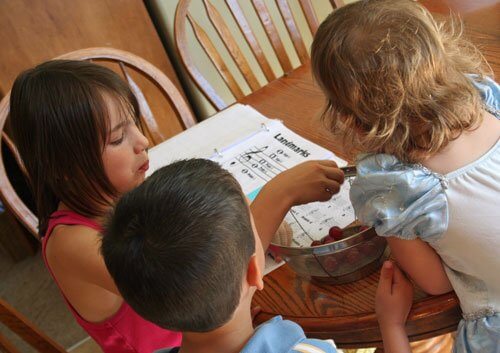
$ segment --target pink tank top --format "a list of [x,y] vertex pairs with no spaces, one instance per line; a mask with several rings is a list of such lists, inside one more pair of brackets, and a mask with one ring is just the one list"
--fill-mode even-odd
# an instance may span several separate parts
[[[100,346],[105,353],[149,353],[162,348],[179,346],[181,342],[181,334],[163,329],[148,321],[139,316],[128,304],[124,302],[116,313],[105,321],[98,323],[91,323],[82,318],[67,299],[61,291],[66,302],[70,310],[79,324]],[[48,264],[46,257],[46,248],[48,240],[55,226],[60,225],[82,225],[98,231],[102,230],[101,226],[94,221],[71,211],[56,211],[51,216],[46,234],[42,241],[42,252],[45,263],[55,282],[59,286]]]

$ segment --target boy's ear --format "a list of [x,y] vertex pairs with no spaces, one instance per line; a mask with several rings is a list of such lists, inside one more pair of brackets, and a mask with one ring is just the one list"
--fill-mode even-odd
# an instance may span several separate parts
[[247,277],[246,275],[248,285],[252,287],[256,287],[258,291],[264,288],[263,277],[263,273],[256,254],[253,254],[250,259],[249,264],[247,270]]

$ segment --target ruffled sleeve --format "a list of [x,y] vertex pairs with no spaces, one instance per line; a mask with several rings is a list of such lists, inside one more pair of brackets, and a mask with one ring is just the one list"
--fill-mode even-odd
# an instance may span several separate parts
[[478,75],[467,75],[471,80],[474,85],[477,89],[484,103],[487,110],[497,118],[500,119],[500,86],[495,81],[488,77],[484,77],[483,80],[478,80]]
[[446,181],[443,177],[418,165],[410,165],[402,163],[394,156],[383,154],[364,156],[357,162],[357,176],[351,185],[350,196],[357,218],[364,224],[375,227],[377,234],[381,236],[394,236],[405,239],[413,239],[417,237],[428,242],[438,239],[446,230],[448,226],[448,206],[445,193]]

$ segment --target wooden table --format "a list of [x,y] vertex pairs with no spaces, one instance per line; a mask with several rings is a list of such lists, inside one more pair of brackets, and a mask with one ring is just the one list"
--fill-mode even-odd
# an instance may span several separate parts
[[[255,295],[254,302],[263,309],[256,319],[258,324],[276,315],[281,315],[296,322],[302,326],[308,336],[325,339],[333,338],[340,347],[349,348],[381,346],[381,338],[374,310],[374,297],[379,275],[378,272],[354,283],[336,286],[313,283],[296,275],[286,264],[265,277],[265,289]],[[321,93],[312,81],[310,66],[302,66],[286,76],[269,84],[241,100],[241,102],[252,106],[268,117],[282,119],[288,127],[303,136],[333,151],[340,156],[344,155],[337,141],[332,141],[325,129],[317,118],[321,112],[324,101]],[[500,5],[499,1],[483,0],[474,1],[472,7],[469,1],[426,0],[421,2],[440,17],[449,14],[448,5],[456,11],[460,11],[466,25],[466,32],[470,40],[478,45],[498,77],[500,70],[499,42],[500,34]],[[420,340],[455,331],[461,317],[456,297],[453,293],[437,296],[429,296],[417,289],[415,293],[413,306],[407,322],[407,331],[411,341]]]

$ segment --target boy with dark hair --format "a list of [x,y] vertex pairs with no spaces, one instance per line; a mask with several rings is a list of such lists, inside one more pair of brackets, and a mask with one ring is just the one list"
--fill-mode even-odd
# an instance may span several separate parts
[[193,159],[174,163],[158,170],[141,185],[121,198],[117,205],[102,242],[102,251],[106,265],[123,297],[143,317],[162,327],[183,332],[182,346],[165,351],[172,353],[229,353],[242,352],[246,353],[323,352],[337,352],[332,340],[319,340],[306,338],[302,329],[295,323],[276,317],[253,330],[251,314],[251,302],[254,292],[263,289],[264,251],[253,222],[246,199],[238,183],[231,174],[212,161],[201,159]]

